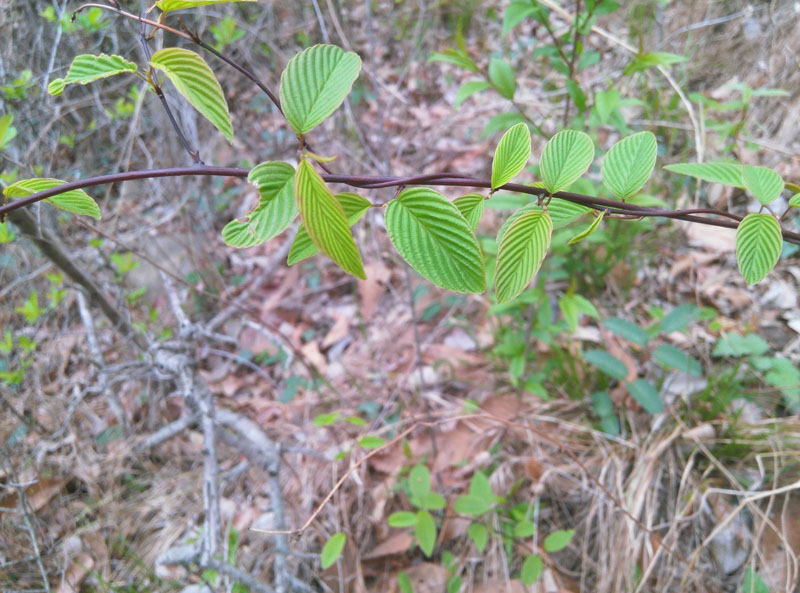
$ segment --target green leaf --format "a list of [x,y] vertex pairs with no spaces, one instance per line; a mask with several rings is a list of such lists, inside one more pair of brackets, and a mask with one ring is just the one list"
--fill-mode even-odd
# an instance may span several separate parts
[[530,156],[531,150],[531,141],[530,132],[526,123],[518,123],[508,130],[501,139],[493,158],[491,183],[493,191],[509,182],[523,170]]
[[568,242],[569,245],[579,242],[588,237],[594,233],[601,223],[605,215],[606,211],[604,210],[597,216],[594,219],[585,229],[576,235],[571,238]]
[[763,580],[758,573],[754,571],[752,566],[748,566],[744,578],[742,586],[742,593],[770,593],[769,587]]
[[[77,189],[43,200],[58,208],[72,213],[91,216],[96,219],[101,219],[100,208],[92,197],[82,190]],[[6,198],[23,198],[39,192],[55,188],[65,184],[65,181],[49,178],[35,178],[18,181],[4,188],[3,192]]]
[[513,2],[504,10],[502,35],[504,35],[513,28],[522,22],[526,17],[538,14],[542,8],[530,2]]
[[755,356],[760,356],[766,354],[770,348],[769,344],[762,338],[755,334],[750,334],[743,336],[734,333],[730,333],[722,336],[717,342],[711,354],[716,357],[728,356],[732,357]]
[[603,391],[595,392],[590,395],[593,403],[594,413],[599,417],[614,416],[614,406],[612,401],[607,393]]
[[568,95],[573,101],[577,108],[579,113],[581,113],[585,110],[587,97],[583,90],[581,88],[575,81],[568,79],[565,84]]
[[389,526],[399,528],[410,527],[416,525],[418,518],[417,514],[412,512],[403,511],[392,513],[387,520]]
[[157,0],[154,4],[164,13],[168,12],[207,5],[236,2],[256,2],[259,0]]
[[326,569],[335,563],[342,553],[346,540],[346,534],[339,532],[329,538],[322,550],[321,557],[321,564],[323,569]]
[[508,99],[513,99],[516,88],[516,83],[513,71],[510,65],[500,58],[491,58],[488,69],[489,80],[500,95]]
[[446,500],[439,494],[435,492],[427,492],[419,501],[418,507],[427,510],[437,510],[445,508],[447,504]]
[[664,169],[674,173],[690,176],[706,181],[737,187],[744,187],[744,183],[742,173],[742,167],[740,164],[722,161],[697,163],[683,163],[664,166]]
[[674,308],[660,321],[659,328],[661,332],[667,334],[685,329],[691,321],[698,318],[701,310],[697,305],[687,303]]
[[182,96],[219,130],[229,141],[233,141],[233,131],[227,103],[220,85],[210,67],[197,53],[181,48],[166,48],[156,52],[151,58],[150,65],[155,68],[164,72]]
[[663,404],[658,392],[655,388],[649,381],[640,378],[632,382],[627,383],[628,390],[633,397],[643,408],[647,412],[653,414],[659,413],[663,411]]
[[257,207],[246,215],[247,219],[243,222],[236,220],[229,222],[222,230],[223,240],[230,246],[240,248],[250,247],[264,243],[284,231],[296,217],[298,213],[294,192],[295,169],[285,162],[264,162],[253,168],[248,175],[248,181],[257,187],[260,197]]
[[674,346],[669,344],[662,344],[655,349],[652,354],[653,359],[663,365],[697,377],[701,376],[702,370],[699,362],[681,350]]
[[562,550],[567,547],[575,534],[575,530],[558,530],[549,534],[545,539],[543,545],[545,551],[549,553],[554,553]]
[[621,95],[616,89],[607,89],[609,90],[597,92],[595,95],[595,101],[594,105],[601,123],[602,124],[607,124],[612,114],[618,107]]
[[[364,216],[371,206],[370,202],[364,198],[354,193],[340,193],[333,196],[341,205],[350,227],[357,223]],[[292,265],[298,262],[314,255],[319,251],[312,241],[307,232],[304,225],[301,225],[298,230],[289,252],[287,260],[287,265]]]
[[543,563],[542,558],[538,555],[527,555],[524,561],[521,569],[520,578],[524,586],[529,587],[533,585],[539,577],[543,569]]
[[315,45],[295,55],[288,63],[281,76],[280,95],[281,104],[288,122],[295,132],[304,135],[321,123],[339,107],[349,93],[361,69],[361,59],[357,54],[345,51],[335,45]]
[[603,325],[611,331],[627,340],[640,346],[645,347],[649,341],[650,337],[644,329],[629,321],[621,318],[609,318],[603,321]]
[[78,84],[85,85],[100,79],[127,72],[136,72],[137,68],[136,64],[126,60],[120,56],[102,54],[98,55],[84,54],[75,57],[65,78],[53,79],[48,86],[48,93],[55,96],[60,95],[68,84]]
[[456,513],[472,516],[478,516],[487,512],[490,510],[491,504],[484,497],[470,494],[457,498],[453,507]]
[[472,231],[475,231],[483,213],[485,197],[480,194],[472,193],[456,198],[453,203],[468,223]]
[[408,480],[409,488],[411,495],[419,500],[423,498],[430,490],[430,484],[431,480],[429,471],[426,466],[420,463],[414,466],[410,472]]
[[782,237],[781,228],[777,220],[769,214],[751,213],[742,220],[737,228],[736,239],[736,252],[739,269],[747,284],[752,285],[764,279],[775,266],[779,258],[782,247]]
[[558,198],[551,198],[547,207],[547,211],[552,220],[554,229],[563,227],[572,222],[584,214],[593,210],[591,208],[566,200]]
[[433,518],[428,511],[417,511],[417,522],[415,525],[415,535],[420,548],[427,557],[431,557],[435,545],[437,532]]
[[549,214],[544,212],[531,211],[520,216],[511,224],[499,243],[495,275],[495,287],[498,303],[508,302],[524,290],[538,271],[548,250],[552,234],[553,224]]
[[589,350],[584,353],[584,359],[604,373],[618,380],[624,380],[628,373],[628,370],[624,363],[614,356],[604,350],[593,349],[595,350]]
[[494,116],[490,119],[480,137],[488,136],[499,131],[505,131],[515,124],[526,121],[524,117],[518,112],[509,112],[505,113],[501,113]]
[[742,175],[745,186],[759,202],[766,205],[778,198],[784,188],[784,183],[780,175],[771,169],[759,166],[744,165],[742,168]]
[[368,435],[369,436],[362,437],[359,441],[359,446],[365,449],[375,449],[381,447],[386,444],[386,440],[381,437]]
[[440,61],[453,64],[460,67],[479,74],[480,70],[473,60],[466,53],[453,49],[448,49],[443,52],[434,52],[428,59],[429,62]]
[[347,272],[359,278],[366,279],[360,254],[351,233],[342,205],[337,201],[320,176],[307,161],[303,160],[298,167],[295,179],[295,195],[303,223],[313,243],[326,255]]
[[342,415],[338,413],[321,414],[313,418],[312,422],[314,426],[320,427],[329,426],[335,423],[337,419]]
[[467,530],[467,534],[473,542],[479,552],[482,552],[485,548],[488,542],[488,533],[486,527],[479,523],[472,523]]
[[541,156],[540,171],[546,189],[551,195],[567,187],[584,174],[591,164],[594,157],[594,146],[590,137],[582,132],[571,130],[563,130],[551,138],[546,145]]
[[15,127],[11,125],[13,121],[13,114],[10,113],[0,117],[0,152],[12,140],[16,137],[17,131]]
[[520,538],[524,538],[531,537],[535,530],[534,524],[529,520],[523,520],[515,524],[513,533],[514,537]]
[[454,103],[454,108],[458,107],[461,103],[473,95],[487,89],[492,88],[492,86],[489,82],[483,81],[470,81],[463,84],[458,91]]
[[790,208],[800,208],[800,193],[797,193],[792,196],[789,201],[788,204]]
[[635,56],[631,62],[626,66],[622,73],[626,75],[644,70],[653,67],[664,66],[668,66],[672,64],[685,62],[688,59],[684,56],[665,52],[649,52]]
[[404,190],[387,206],[385,216],[386,226],[390,239],[401,256],[420,274],[440,287],[462,293],[479,293],[485,291],[485,276],[480,248],[467,220],[462,216],[457,207],[437,192],[428,188],[417,187]]
[[398,589],[403,593],[414,593],[414,589],[410,579],[405,572],[402,571],[398,573],[397,579]]
[[638,192],[650,176],[655,165],[657,150],[657,140],[652,132],[644,131],[623,139],[614,144],[604,158],[601,169],[603,182],[612,193],[622,200],[626,200]]
[[495,497],[487,476],[481,471],[476,471],[472,478],[469,489],[469,494],[475,496],[482,498],[489,504],[493,504]]

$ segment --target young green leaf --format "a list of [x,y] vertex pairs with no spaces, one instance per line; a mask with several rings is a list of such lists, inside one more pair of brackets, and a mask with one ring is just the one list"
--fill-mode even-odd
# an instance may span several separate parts
[[800,193],[795,193],[790,199],[787,205],[791,208],[800,208]]
[[77,84],[86,85],[96,80],[127,72],[136,72],[137,68],[136,64],[116,55],[110,55],[102,54],[98,55],[84,54],[75,57],[69,69],[66,77],[53,79],[48,86],[48,93],[55,96],[60,95],[68,84]]
[[[350,228],[364,216],[371,206],[370,202],[364,198],[354,193],[340,193],[333,196],[341,205],[350,226]],[[312,241],[307,232],[304,225],[301,225],[290,248],[286,264],[291,265],[314,255],[319,251]]]
[[295,55],[288,63],[281,76],[280,93],[281,104],[289,125],[299,134],[305,134],[321,123],[339,107],[349,93],[361,69],[361,59],[357,54],[345,51],[335,45],[315,45]]
[[608,318],[603,321],[603,325],[612,332],[631,342],[640,346],[645,347],[649,341],[650,337],[644,329],[637,325],[627,320],[620,318]]
[[417,512],[417,522],[415,525],[415,535],[420,548],[427,557],[431,557],[435,546],[437,531],[433,518],[428,511],[423,510]]
[[410,579],[405,572],[402,571],[398,573],[397,580],[398,589],[399,589],[401,593],[414,593],[414,589]]
[[359,446],[365,449],[375,449],[381,447],[387,443],[382,437],[369,435],[362,437],[359,441]]
[[641,405],[643,409],[649,413],[654,414],[662,412],[664,407],[658,392],[650,382],[644,379],[639,378],[632,382],[627,383],[628,390],[635,400]]
[[607,124],[613,112],[618,108],[621,95],[618,90],[612,88],[604,91],[600,91],[595,94],[595,99],[594,106],[601,124]]
[[487,476],[481,471],[476,471],[474,474],[470,483],[469,494],[484,499],[490,506],[494,501],[495,497]]
[[453,203],[468,223],[473,232],[475,231],[483,213],[485,199],[483,195],[474,193],[465,195],[455,199]]
[[314,426],[320,427],[329,426],[335,423],[336,421],[341,415],[340,413],[336,412],[337,413],[324,414],[320,414],[313,418],[312,422]]
[[152,57],[150,63],[151,67],[163,71],[183,97],[217,128],[229,141],[233,141],[233,130],[227,103],[220,85],[211,69],[202,57],[192,51],[180,48],[166,48],[156,52]]
[[593,220],[588,227],[573,237],[568,241],[569,245],[579,242],[593,234],[599,226],[603,219],[605,215],[606,211],[604,210],[597,216]]
[[342,553],[346,540],[346,535],[341,532],[335,534],[328,540],[323,548],[321,555],[321,564],[323,569],[327,569],[335,563]]
[[650,52],[642,54],[636,55],[623,71],[625,75],[645,70],[652,67],[667,66],[677,63],[681,63],[687,60],[685,56],[664,52]]
[[467,534],[473,542],[479,552],[482,552],[485,548],[488,541],[488,533],[486,527],[479,523],[472,523],[467,530]]
[[777,220],[769,214],[751,213],[742,220],[737,228],[736,239],[736,252],[739,269],[747,284],[752,285],[766,277],[775,266],[780,256],[782,248],[782,235],[780,226]]
[[440,287],[462,293],[479,293],[485,291],[485,276],[480,248],[469,224],[456,207],[439,193],[429,188],[416,187],[404,190],[387,206],[385,216],[386,226],[390,239],[401,256],[420,274]]
[[453,507],[456,513],[472,516],[478,516],[489,511],[491,506],[490,502],[481,496],[477,496],[472,494],[464,495],[456,499]]
[[698,377],[702,375],[702,370],[699,362],[678,348],[670,344],[662,344],[652,352],[652,358],[664,366],[673,368],[682,372]]
[[575,530],[558,530],[551,533],[545,538],[543,545],[546,552],[553,553],[560,551],[567,547],[575,534]]
[[428,59],[429,62],[438,61],[450,63],[465,69],[477,73],[481,72],[479,68],[466,52],[461,51],[454,49],[447,49],[443,52],[434,52]]
[[508,229],[499,244],[495,274],[495,286],[498,303],[508,302],[522,292],[540,268],[549,247],[552,234],[553,224],[549,214],[545,212],[531,211],[520,216]]
[[488,69],[489,80],[500,95],[508,99],[513,99],[516,89],[516,83],[513,71],[510,65],[500,58],[491,58]]
[[531,148],[531,141],[530,132],[526,123],[517,123],[504,134],[499,143],[493,159],[491,183],[493,191],[509,182],[523,170],[530,156]]
[[427,492],[419,501],[418,508],[429,510],[437,510],[445,508],[447,504],[446,500],[439,494],[435,492]]
[[431,481],[429,471],[425,465],[419,463],[413,467],[409,474],[408,482],[410,492],[412,497],[421,500],[424,496],[430,492],[430,485]]
[[524,538],[531,537],[535,531],[535,527],[532,521],[528,520],[522,520],[515,525],[513,532],[514,537],[520,538]]
[[546,188],[551,195],[567,187],[584,174],[591,164],[594,157],[594,145],[590,137],[582,132],[571,130],[563,130],[551,138],[546,145],[541,156],[540,172]]
[[295,195],[303,223],[313,243],[326,255],[347,272],[359,278],[366,279],[360,254],[356,245],[343,209],[319,175],[307,161],[303,160],[298,167],[295,179]]
[[[76,214],[87,215],[97,219],[101,218],[100,208],[92,197],[82,190],[76,189],[43,200],[60,209]],[[18,181],[4,188],[3,192],[6,198],[23,198],[39,192],[55,188],[67,182],[61,180],[48,178],[34,178]]]
[[520,574],[520,579],[525,587],[529,587],[533,585],[539,577],[543,569],[543,563],[542,558],[538,555],[527,555],[524,561]]
[[780,194],[784,188],[784,183],[780,175],[771,169],[760,166],[743,165],[742,170],[742,175],[745,186],[762,204],[766,205],[775,200]]
[[604,158],[601,169],[603,182],[614,195],[622,200],[628,199],[640,190],[650,176],[655,165],[657,150],[657,143],[655,135],[646,130],[623,139],[613,145]]
[[595,349],[584,352],[584,359],[604,373],[619,380],[624,380],[628,373],[628,370],[624,363],[611,354],[604,350]]
[[513,28],[522,22],[526,17],[531,16],[538,15],[543,12],[542,7],[532,2],[516,0],[512,2],[505,10],[503,18],[503,24],[502,35],[504,35]]
[[473,95],[487,89],[492,88],[491,84],[485,81],[468,81],[461,86],[458,91],[454,103],[454,108],[456,108],[464,101]]
[[222,230],[223,240],[230,246],[240,248],[251,247],[266,242],[284,231],[296,217],[298,213],[294,192],[295,169],[285,162],[264,162],[253,168],[248,175],[248,181],[258,188],[259,202],[255,209],[248,213],[246,221],[232,220]]
[[740,164],[721,161],[716,162],[696,163],[682,163],[665,166],[664,169],[674,173],[690,176],[706,181],[737,187],[744,187],[742,172],[742,167]]
[[0,151],[2,151],[8,143],[16,137],[17,131],[15,127],[11,125],[13,121],[13,114],[10,113],[0,117]]
[[158,0],[154,3],[162,12],[167,13],[167,12],[207,5],[236,2],[256,2],[259,0]]
[[418,518],[416,513],[405,511],[392,513],[387,520],[389,526],[397,528],[410,527],[416,525]]

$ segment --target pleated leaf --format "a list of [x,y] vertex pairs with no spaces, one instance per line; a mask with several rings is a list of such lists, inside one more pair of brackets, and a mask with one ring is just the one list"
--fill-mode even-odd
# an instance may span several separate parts
[[166,48],[156,52],[151,59],[150,66],[164,72],[182,96],[220,131],[229,141],[233,141],[233,131],[227,103],[220,85],[211,69],[202,57],[192,51],[180,48]]
[[568,242],[570,245],[581,241],[593,234],[599,226],[603,219],[605,215],[606,211],[602,211],[599,215],[595,217],[588,227],[570,239]]
[[258,0],[159,0],[154,3],[164,13],[168,12],[207,5],[237,2],[255,2]]
[[452,291],[466,293],[479,293],[485,291],[485,276],[481,251],[470,225],[455,205],[437,192],[428,188],[417,187],[404,190],[387,206],[385,215],[387,231],[392,242],[399,253],[416,271],[436,285]]
[[582,132],[571,130],[563,130],[551,138],[546,145],[541,156],[540,172],[546,188],[551,195],[567,187],[583,175],[591,164],[594,157],[594,145],[590,137]]
[[[547,210],[553,224],[554,229],[560,228],[572,222],[582,215],[592,210],[591,208],[562,199],[558,198],[551,198]],[[518,210],[505,221],[498,232],[497,240],[498,244],[502,239],[509,227],[521,216],[529,212],[536,211],[541,212],[544,210],[535,202],[531,202]]]
[[[357,223],[365,214],[371,205],[369,201],[359,195],[352,193],[341,193],[334,196],[342,207],[350,227]],[[319,250],[312,241],[304,225],[301,225],[290,248],[287,260],[287,265],[292,265],[297,262],[303,260],[316,254]]]
[[304,160],[299,165],[295,178],[295,195],[303,223],[313,243],[326,255],[347,272],[361,279],[366,278],[361,257],[350,230],[347,218],[342,206],[335,198],[323,180],[308,162]]
[[529,159],[531,151],[531,143],[530,132],[526,123],[520,122],[512,127],[504,134],[499,143],[493,159],[491,184],[493,191],[506,184],[520,173]]
[[243,222],[236,220],[229,222],[222,230],[223,240],[230,246],[240,248],[250,247],[264,243],[284,231],[296,217],[298,212],[293,190],[295,170],[291,165],[281,162],[264,162],[253,168],[248,176],[248,181],[258,188],[260,198],[257,207],[246,215],[248,219]]
[[800,193],[797,193],[792,196],[789,201],[788,204],[790,208],[800,208]]
[[624,200],[636,194],[642,187],[650,176],[655,165],[657,150],[657,140],[652,132],[644,131],[623,139],[614,144],[604,158],[601,169],[603,182],[610,191],[617,197]]
[[[93,198],[83,190],[77,189],[43,200],[58,208],[76,214],[87,215],[97,219],[101,218],[100,208]],[[4,188],[3,192],[7,198],[23,198],[39,192],[55,188],[65,184],[65,181],[49,178],[32,178],[34,179],[21,180]]]
[[553,224],[549,214],[545,212],[531,211],[520,216],[508,229],[499,243],[495,274],[495,289],[498,303],[508,302],[524,290],[538,271],[548,250],[552,234]]
[[782,248],[782,235],[780,226],[777,220],[769,214],[751,213],[742,220],[738,227],[736,237],[736,252],[739,269],[747,284],[752,285],[766,277],[775,266],[779,258]]
[[771,169],[760,166],[743,165],[742,170],[742,175],[745,186],[762,204],[766,205],[775,200],[784,189],[784,183],[780,175]]
[[299,134],[305,134],[321,123],[337,109],[347,96],[360,71],[361,59],[357,54],[345,51],[334,45],[316,45],[295,55],[288,63],[281,76],[280,99],[288,123]]
[[475,231],[481,218],[484,208],[484,204],[485,200],[482,194],[471,193],[455,199],[453,203],[462,215],[467,221],[472,231]]
[[690,176],[706,181],[737,187],[744,187],[742,172],[742,165],[735,163],[726,162],[716,161],[718,162],[694,163],[683,163],[664,166],[664,169],[674,173]]
[[136,72],[137,68],[136,64],[116,55],[110,55],[102,54],[98,55],[84,54],[75,57],[69,69],[66,77],[52,80],[48,86],[48,93],[55,96],[60,95],[68,84],[77,84],[86,85],[96,80],[127,72]]

